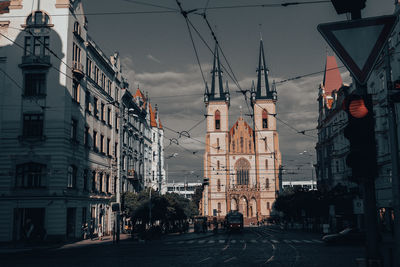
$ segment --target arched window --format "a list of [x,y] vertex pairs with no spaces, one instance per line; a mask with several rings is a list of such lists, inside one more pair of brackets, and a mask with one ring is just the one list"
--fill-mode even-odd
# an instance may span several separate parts
[[236,181],[237,185],[248,185],[249,183],[249,176],[250,164],[246,159],[242,158],[238,160],[235,165],[236,175]]
[[218,159],[217,164],[217,168],[219,171],[220,167],[220,161]]
[[240,143],[241,153],[243,153],[243,144],[244,140],[243,142],[243,137],[240,137]]
[[266,177],[265,188],[267,189],[271,188],[270,187],[269,179],[267,178]]
[[27,26],[36,27],[41,27],[46,26],[49,24],[50,20],[49,16],[45,13],[41,11],[35,11],[35,12],[28,16],[27,20],[26,21]]
[[266,110],[264,109],[262,113],[262,128],[264,129],[268,128],[268,114]]
[[220,112],[218,109],[215,113],[215,129],[218,130],[220,129]]
[[266,158],[265,163],[265,169],[268,170],[268,160]]
[[217,190],[218,192],[221,191],[221,183],[219,178],[217,181]]
[[74,24],[74,33],[80,36],[81,36],[81,25],[80,27],[79,22],[76,21]]

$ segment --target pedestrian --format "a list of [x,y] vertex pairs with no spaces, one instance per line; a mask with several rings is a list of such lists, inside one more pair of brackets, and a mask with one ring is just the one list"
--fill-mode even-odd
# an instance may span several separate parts
[[103,225],[99,224],[98,229],[98,235],[100,242],[102,239],[103,233],[102,230],[103,232],[102,226]]

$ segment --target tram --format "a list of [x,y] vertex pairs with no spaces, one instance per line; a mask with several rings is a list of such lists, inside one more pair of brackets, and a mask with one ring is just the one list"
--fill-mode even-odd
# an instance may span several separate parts
[[240,230],[239,231],[243,230],[243,214],[235,210],[236,211],[231,211],[226,215],[225,220],[225,224],[228,231],[236,230]]

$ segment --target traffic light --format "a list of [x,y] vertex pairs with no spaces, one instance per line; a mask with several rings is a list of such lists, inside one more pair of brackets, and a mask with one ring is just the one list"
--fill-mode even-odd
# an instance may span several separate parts
[[344,130],[344,136],[350,141],[350,150],[345,162],[352,170],[352,180],[359,183],[362,179],[371,178],[377,175],[376,150],[375,132],[374,125],[374,120],[371,95],[364,96],[356,95],[350,95],[345,101],[345,109],[348,115],[348,123]]
[[338,14],[351,13],[358,10],[365,8],[365,6],[366,0],[331,0],[332,4],[333,4],[335,9]]

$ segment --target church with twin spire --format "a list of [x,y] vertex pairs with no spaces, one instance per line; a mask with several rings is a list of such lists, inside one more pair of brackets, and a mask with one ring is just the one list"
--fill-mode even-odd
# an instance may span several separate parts
[[251,125],[245,121],[242,114],[232,126],[229,125],[230,94],[227,82],[224,89],[218,44],[215,48],[212,72],[211,89],[206,85],[204,96],[204,102],[207,110],[206,139],[204,158],[204,177],[206,182],[203,191],[203,195],[200,204],[200,211],[203,216],[222,218],[230,211],[237,210],[243,214],[245,224],[253,223],[268,218],[271,214],[272,206],[280,189],[279,172],[281,164],[281,157],[275,118],[276,112],[277,92],[273,83],[270,88],[264,52],[263,41],[260,39],[259,59],[257,71],[257,83],[252,85],[250,92],[250,98],[252,110]]

